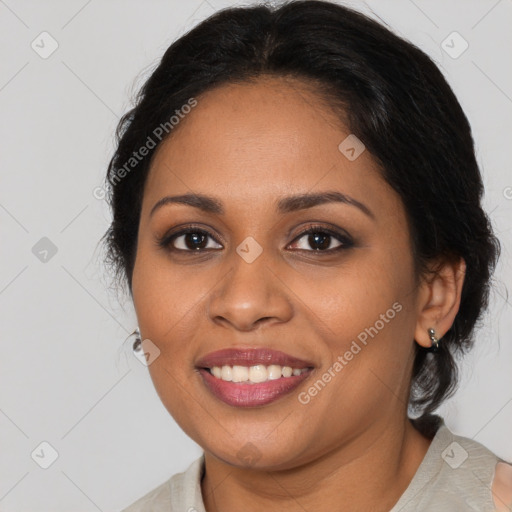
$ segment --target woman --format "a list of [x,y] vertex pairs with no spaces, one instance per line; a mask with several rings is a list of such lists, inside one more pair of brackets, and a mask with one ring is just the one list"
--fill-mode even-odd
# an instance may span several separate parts
[[105,237],[118,277],[125,278],[135,306],[143,348],[154,385],[165,407],[187,434],[205,450],[201,458],[131,506],[126,511],[196,510],[203,511],[309,510],[400,511],[508,510],[512,501],[512,467],[476,441],[453,434],[434,411],[456,387],[455,356],[471,348],[474,325],[487,304],[489,283],[500,248],[480,203],[483,189],[468,121],[442,74],[423,52],[357,12],[323,1],[291,2],[275,9],[265,6],[227,9],[209,18],[172,45],[142,89],[136,107],[123,117],[118,130],[118,146],[107,175],[114,220]]

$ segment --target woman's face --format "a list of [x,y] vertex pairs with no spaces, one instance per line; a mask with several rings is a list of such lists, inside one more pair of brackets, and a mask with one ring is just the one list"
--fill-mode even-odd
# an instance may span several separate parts
[[[418,307],[410,237],[404,209],[399,197],[383,180],[374,161],[328,108],[302,83],[275,78],[263,78],[251,84],[226,85],[198,97],[196,105],[156,153],[144,191],[132,292],[141,333],[145,349],[157,356],[148,367],[161,401],[187,434],[209,452],[230,464],[272,468],[293,467],[336,449],[360,433],[404,420],[407,406]],[[152,209],[164,197],[189,196],[187,200],[171,201]]]

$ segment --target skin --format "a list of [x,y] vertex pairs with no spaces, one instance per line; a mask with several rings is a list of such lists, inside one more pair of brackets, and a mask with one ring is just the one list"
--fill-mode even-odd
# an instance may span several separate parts
[[496,512],[510,512],[512,509],[512,465],[500,461],[496,466],[492,487],[493,499],[496,506]]
[[[463,261],[442,263],[438,274],[416,278],[406,213],[398,195],[386,184],[368,150],[351,162],[337,148],[351,132],[307,84],[281,78],[263,77],[252,83],[225,85],[197,97],[198,104],[157,151],[144,191],[132,292],[141,335],[159,347],[160,354],[148,368],[162,402],[181,428],[205,450],[205,475],[201,483],[206,511],[267,511],[340,510],[388,511],[406,489],[431,443],[414,428],[406,416],[415,342],[430,347],[427,329],[433,327],[439,339],[451,326],[458,310],[465,268]],[[270,404],[254,408],[236,408],[223,403],[210,393],[194,365],[199,358],[222,347],[271,347],[314,363],[314,372],[298,389]],[[297,397],[328,370],[364,329],[370,327],[397,302],[403,307],[306,406]],[[275,212],[275,202],[287,195],[336,190],[367,205],[374,217],[349,204],[332,203],[283,214]],[[202,252],[159,247],[156,241],[172,229],[191,223],[210,233],[208,248]],[[308,244],[308,236],[297,237],[311,224],[348,233],[355,245],[325,254]],[[161,197],[192,192],[213,196],[224,204],[224,215],[207,213],[189,205],[169,204],[149,214]],[[250,235],[264,251],[252,264],[241,258],[235,249]],[[250,463],[237,456],[250,440],[258,456]],[[174,239],[174,246],[184,248],[185,236]],[[333,236],[330,247],[341,244]]]

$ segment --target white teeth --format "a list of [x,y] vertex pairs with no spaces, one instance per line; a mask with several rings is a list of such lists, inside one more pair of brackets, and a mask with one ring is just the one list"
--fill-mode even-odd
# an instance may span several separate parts
[[232,381],[235,382],[243,382],[249,379],[249,368],[247,367],[234,365],[232,371]]
[[[221,370],[221,379],[227,381],[232,381],[232,368],[229,366],[223,366]],[[213,368],[217,368],[219,367],[215,367]]]
[[231,366],[225,365],[221,367],[215,366],[210,369],[212,375],[217,378],[227,381],[237,382],[260,383],[281,378],[287,378],[292,376],[299,376],[308,369],[294,368],[288,366],[272,365],[267,366],[259,364],[250,367],[237,365]]
[[281,378],[281,370],[282,372],[281,366],[277,365],[271,365],[267,367],[268,380],[273,380]]
[[258,365],[250,367],[248,374],[248,378],[251,382],[260,383],[266,381],[268,377],[268,373],[266,367],[263,365]]
[[286,366],[282,368],[282,376],[284,377],[288,377],[292,376],[293,371],[291,367],[287,366]]

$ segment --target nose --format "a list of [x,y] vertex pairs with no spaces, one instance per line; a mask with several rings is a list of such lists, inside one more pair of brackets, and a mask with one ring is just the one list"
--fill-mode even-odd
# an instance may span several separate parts
[[236,252],[233,256],[231,268],[224,277],[219,285],[212,290],[208,304],[208,313],[213,323],[229,325],[240,331],[250,331],[256,329],[263,324],[280,323],[289,321],[293,315],[293,306],[289,298],[290,291],[279,276],[276,269],[271,269],[263,255],[251,263],[247,263]]

